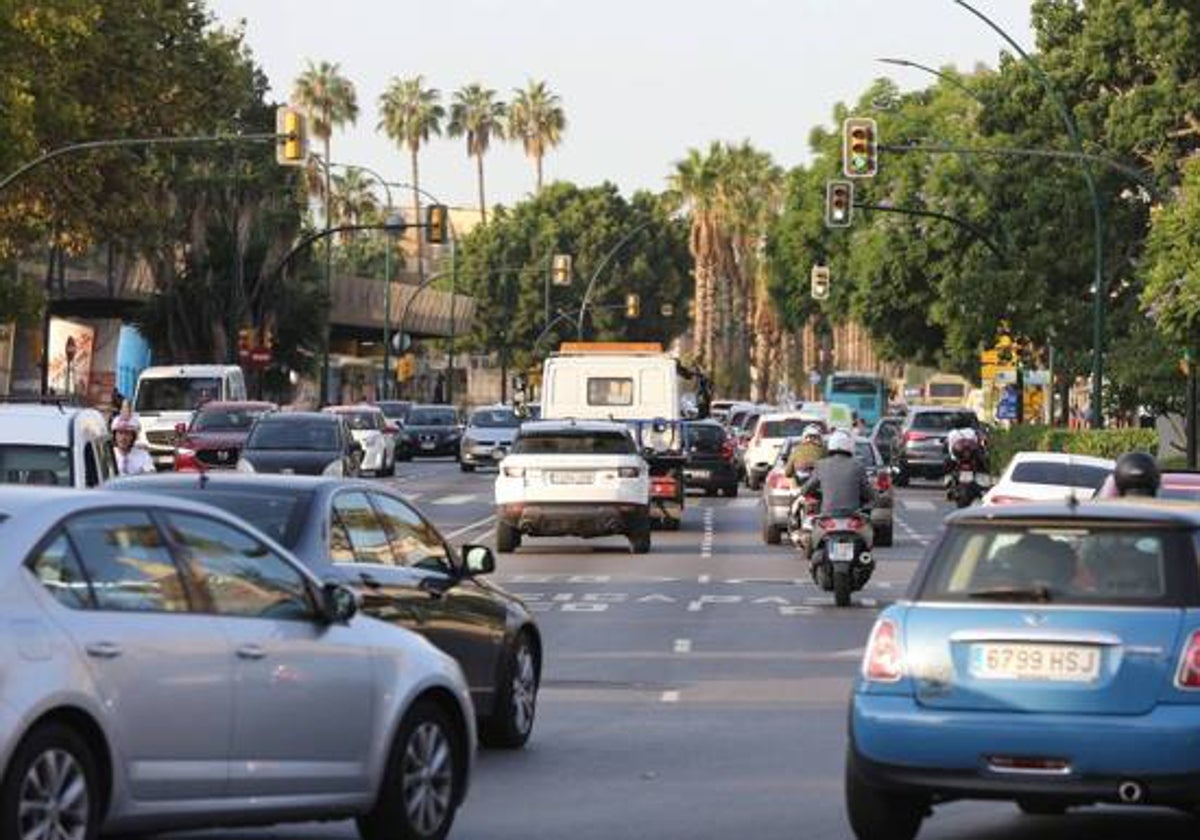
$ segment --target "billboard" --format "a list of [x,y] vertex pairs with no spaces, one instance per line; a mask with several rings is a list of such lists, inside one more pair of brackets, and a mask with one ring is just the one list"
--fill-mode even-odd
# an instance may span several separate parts
[[50,318],[48,355],[49,353],[48,388],[50,393],[85,398],[88,392],[95,338],[95,329],[86,325],[58,318]]

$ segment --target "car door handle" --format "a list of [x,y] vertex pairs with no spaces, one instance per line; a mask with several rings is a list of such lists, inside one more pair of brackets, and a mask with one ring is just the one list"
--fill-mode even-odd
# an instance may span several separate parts
[[248,660],[260,660],[266,657],[267,653],[265,649],[259,645],[255,644],[250,644],[242,647],[237,650],[237,657]]
[[359,574],[359,579],[363,585],[370,589],[376,590],[382,588],[381,582],[371,574],[364,572]]
[[111,642],[98,642],[87,645],[85,649],[88,655],[95,658],[106,659],[110,659],[115,658],[121,655],[122,651],[120,646]]

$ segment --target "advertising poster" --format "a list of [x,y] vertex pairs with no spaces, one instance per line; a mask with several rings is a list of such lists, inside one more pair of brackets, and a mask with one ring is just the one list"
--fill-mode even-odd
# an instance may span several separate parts
[[93,328],[79,323],[52,317],[49,332],[49,365],[48,386],[51,393],[70,396],[87,397],[95,335]]

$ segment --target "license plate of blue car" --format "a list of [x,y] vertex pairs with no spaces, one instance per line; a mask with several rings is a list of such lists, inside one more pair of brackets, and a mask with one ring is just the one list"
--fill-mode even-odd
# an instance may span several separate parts
[[971,650],[971,674],[979,679],[1066,682],[1093,682],[1099,677],[1101,652],[1099,647],[1058,644],[997,643],[974,644]]

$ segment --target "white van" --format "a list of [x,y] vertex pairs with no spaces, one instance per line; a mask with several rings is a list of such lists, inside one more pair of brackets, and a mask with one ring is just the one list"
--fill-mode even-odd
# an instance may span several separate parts
[[141,423],[141,443],[149,450],[157,470],[172,469],[177,439],[176,425],[189,423],[196,408],[210,401],[246,401],[246,390],[242,369],[235,365],[183,365],[151,367],[140,373],[135,392],[133,408]]
[[565,343],[560,351],[546,359],[543,369],[541,403],[543,419],[649,420],[654,419],[681,420],[679,374],[676,360],[662,351],[660,345],[632,343]]
[[66,404],[0,403],[0,484],[48,485],[79,488],[96,487],[116,476],[117,470],[109,428],[103,416],[97,410],[71,406]]

